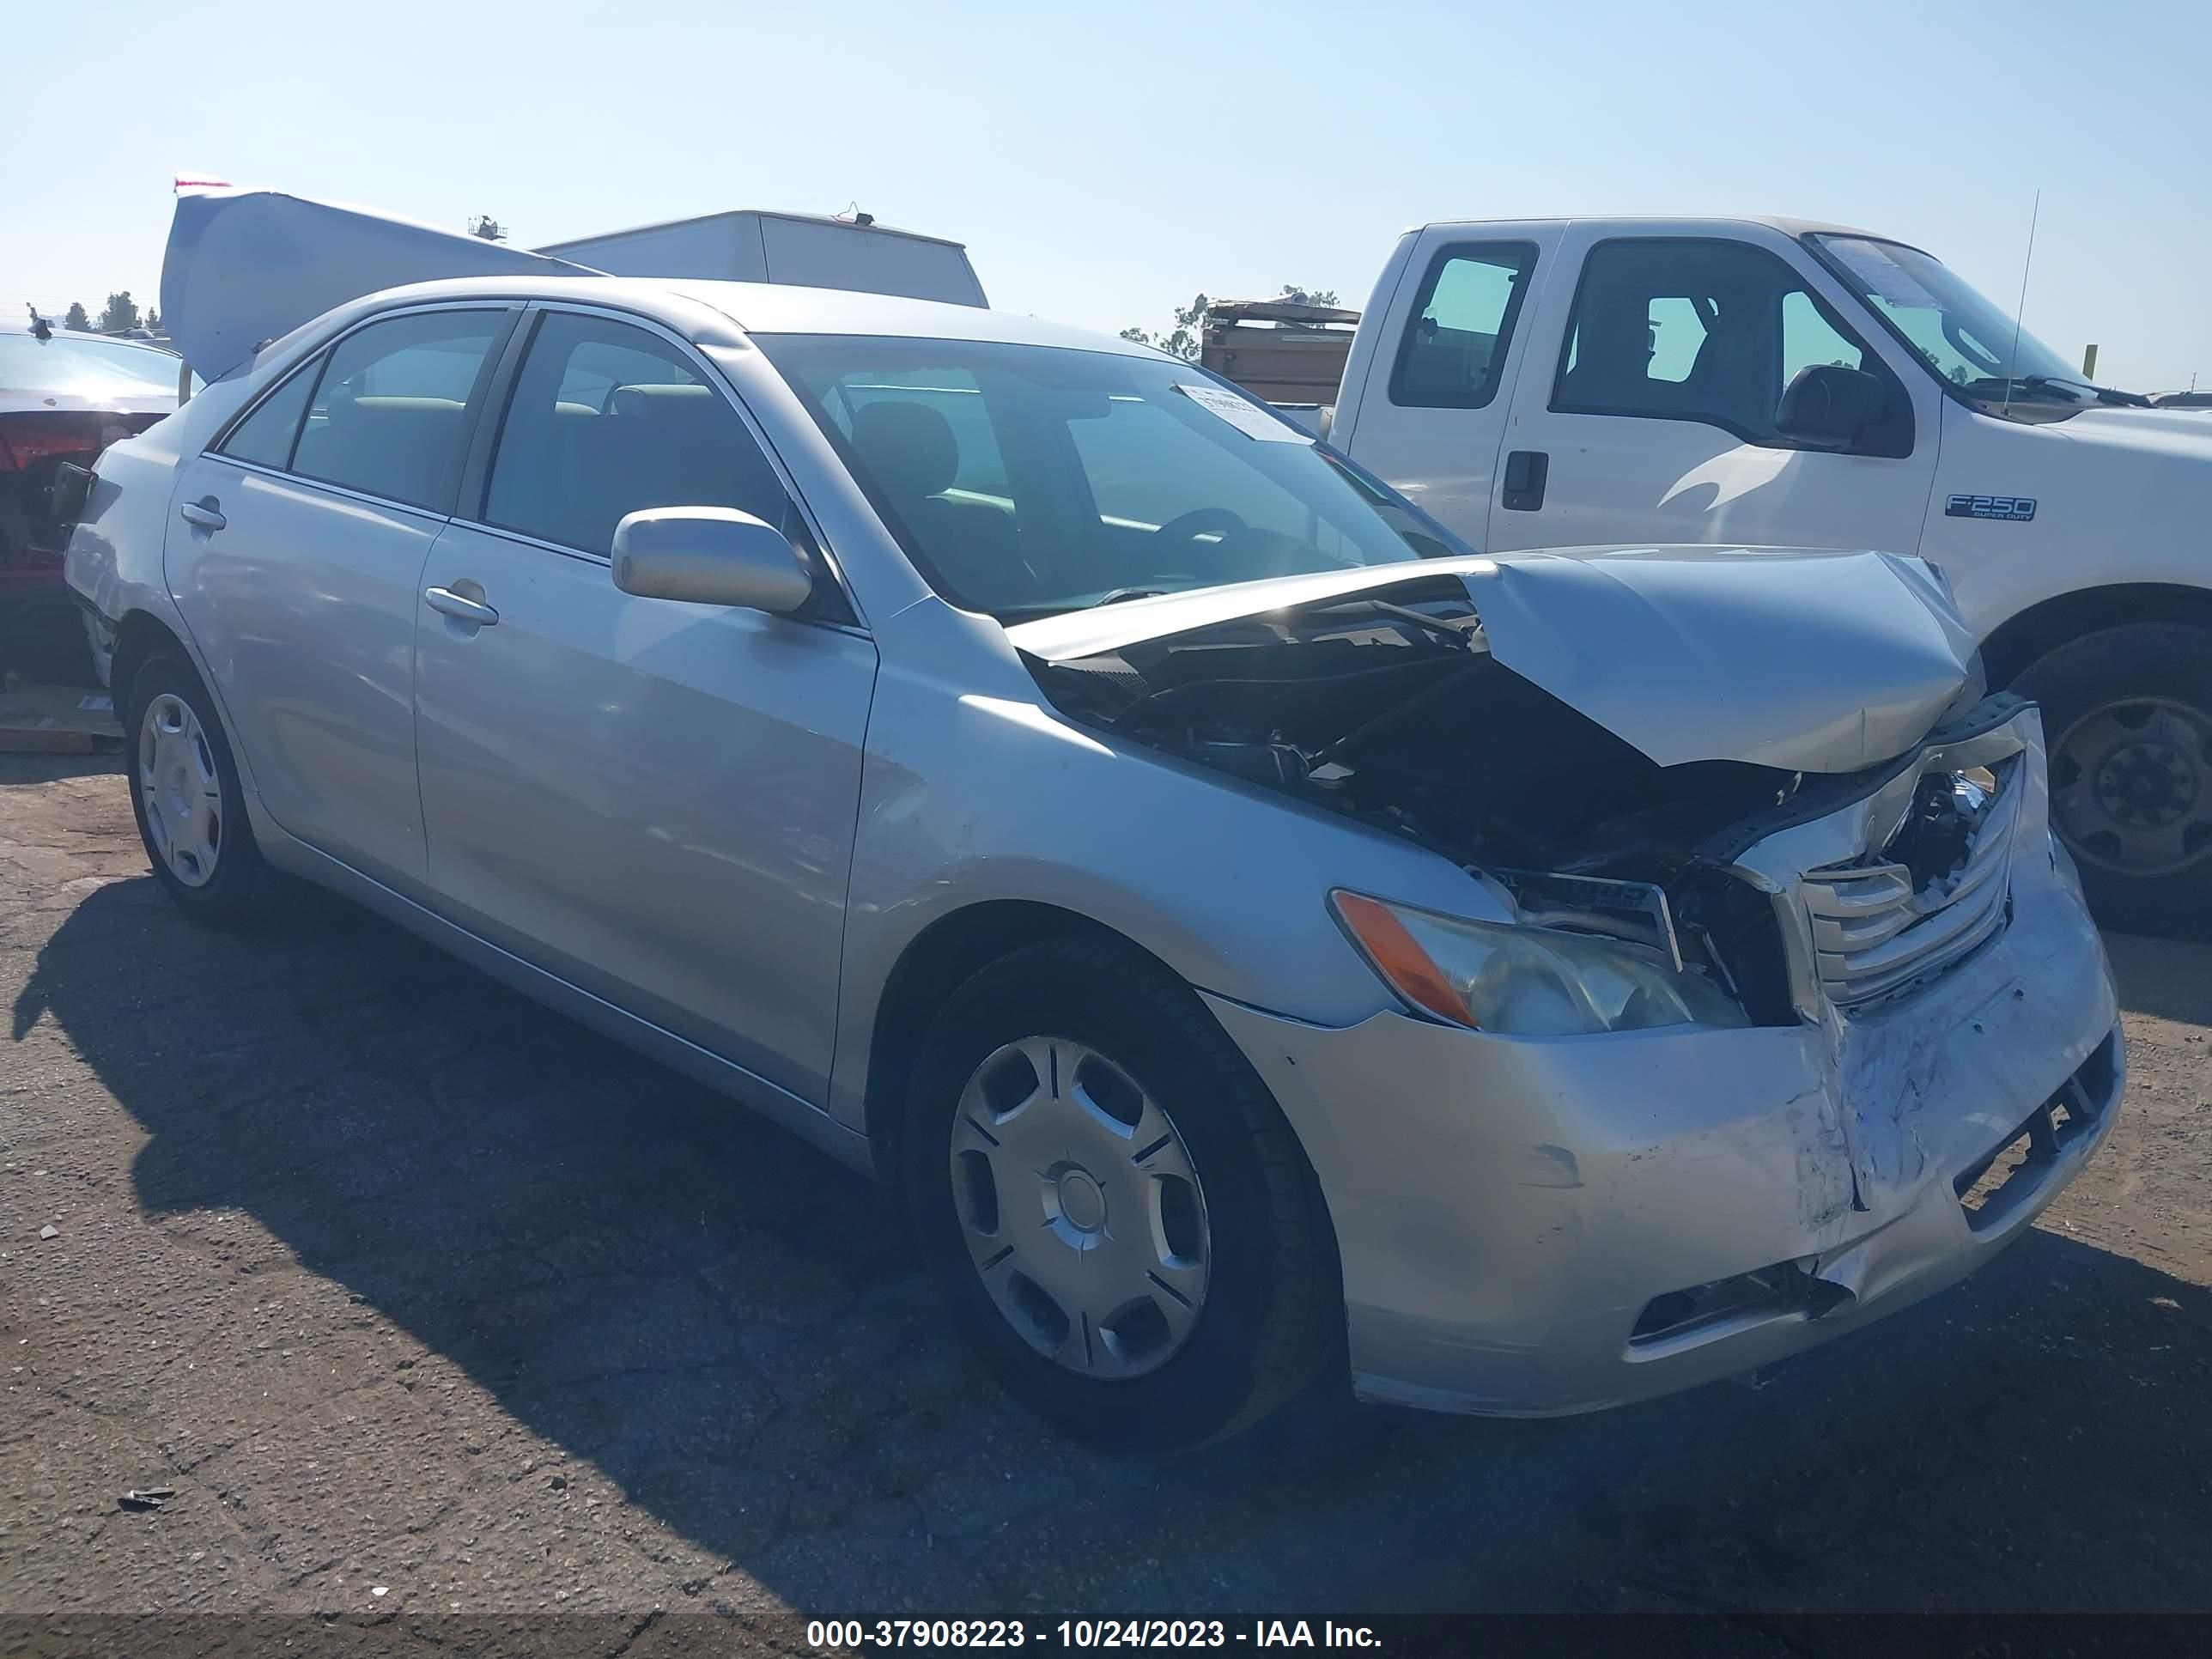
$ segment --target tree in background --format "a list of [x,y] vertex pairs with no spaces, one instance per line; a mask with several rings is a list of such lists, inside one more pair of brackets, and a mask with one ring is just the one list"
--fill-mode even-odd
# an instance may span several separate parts
[[[1196,360],[1201,353],[1203,319],[1212,302],[1200,292],[1189,307],[1176,308],[1171,329],[1154,333],[1135,326],[1121,330],[1120,337],[1157,349],[1185,360]],[[1284,284],[1279,297],[1296,303],[1334,307],[1339,302],[1334,290],[1307,290],[1294,284]]]
[[149,331],[158,332],[161,327],[160,314],[157,308],[149,306],[145,316],[145,327]]
[[1207,296],[1200,292],[1188,307],[1180,307],[1175,312],[1173,328],[1154,334],[1135,326],[1122,330],[1120,337],[1155,348],[1171,356],[1188,360],[1197,360],[1201,348],[1200,325],[1210,302]]
[[126,290],[110,294],[99,323],[100,329],[106,332],[118,332],[143,326],[139,308]]
[[64,321],[64,329],[80,331],[89,331],[91,325],[88,316],[81,302],[72,301],[68,307]]

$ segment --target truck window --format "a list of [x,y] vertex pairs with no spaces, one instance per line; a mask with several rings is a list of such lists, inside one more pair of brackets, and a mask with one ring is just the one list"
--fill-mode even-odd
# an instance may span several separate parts
[[1486,406],[1497,393],[1511,331],[1538,253],[1533,243],[1502,243],[1451,246],[1439,251],[1425,273],[1410,321],[1401,339],[1389,387],[1390,400],[1400,406],[1474,409]]
[[1734,242],[1626,239],[1597,244],[1587,257],[1551,404],[1554,411],[1697,421],[1720,427],[1746,441],[1769,447],[1792,447],[1775,431],[1775,415],[1784,390],[1802,368],[1823,363],[1887,373],[1786,263],[1764,249]]

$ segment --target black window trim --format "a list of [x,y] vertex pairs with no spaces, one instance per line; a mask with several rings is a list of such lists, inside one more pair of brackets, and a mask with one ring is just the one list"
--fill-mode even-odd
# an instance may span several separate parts
[[[518,296],[428,301],[399,305],[366,314],[310,348],[297,364],[278,374],[270,384],[224,423],[202,452],[232,465],[339,494],[349,498],[447,520],[453,515],[459,484],[500,364],[526,302]],[[300,436],[332,353],[344,341],[370,325],[404,316],[465,311],[496,311],[503,313],[501,327],[494,333],[468,395],[465,411],[466,432],[456,459],[450,463],[441,492],[442,503],[422,503],[362,489],[356,486],[300,472],[293,466]],[[223,447],[240,426],[297,376],[304,373],[314,377],[282,468],[225,454]]]
[[[1624,235],[1602,238],[1584,249],[1559,351],[1547,407],[1550,413],[1676,422],[1705,425],[1727,432],[1743,444],[1761,448],[1886,459],[1909,459],[1917,448],[1917,422],[1909,391],[1889,362],[1825,297],[1814,291],[1782,255],[1751,241],[1731,237]],[[1902,402],[1905,441],[1901,453],[1854,445],[1842,449],[1755,434],[1737,422],[1717,415],[1567,403],[1561,401],[1562,386],[1574,342],[1593,256],[1606,248],[1624,244],[1674,246],[1717,246],[1747,250],[1778,264],[1811,300],[1824,322],[1861,352],[1863,364],[1877,364],[1879,375]]]
[[[287,474],[320,373],[324,349],[318,349],[273,380],[264,391],[223,424],[216,438],[205,447],[204,452],[230,463],[281,475]],[[294,422],[282,463],[273,466],[229,454],[225,447],[262,408],[281,395],[290,385],[304,377],[307,382],[307,396]]]
[[[1537,242],[1525,239],[1510,238],[1498,240],[1455,241],[1443,245],[1431,257],[1401,327],[1386,390],[1389,404],[1400,408],[1468,410],[1483,409],[1494,403],[1504,386],[1506,364],[1514,347],[1519,319],[1544,251]],[[1409,400],[1404,392],[1404,380],[1419,322],[1447,265],[1456,258],[1496,264],[1498,259],[1481,258],[1482,253],[1506,251],[1526,255],[1498,326],[1487,390],[1481,398],[1437,402]]]
[[800,550],[814,562],[817,580],[806,605],[787,619],[864,632],[866,626],[825,535],[786,464],[737,389],[696,344],[659,318],[616,306],[538,298],[524,301],[523,314],[498,355],[484,416],[477,422],[464,458],[451,520],[471,528],[611,569],[611,556],[490,521],[485,515],[492,464],[504,432],[528,352],[548,314],[580,315],[641,328],[675,348],[734,411],[766,460],[805,532],[807,544]]

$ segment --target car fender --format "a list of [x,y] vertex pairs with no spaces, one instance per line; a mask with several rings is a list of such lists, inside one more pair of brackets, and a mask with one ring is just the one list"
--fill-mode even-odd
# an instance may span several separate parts
[[[973,906],[1015,901],[1070,913],[1129,939],[1202,991],[1312,1023],[1347,1025],[1399,1005],[1340,931],[1327,899],[1340,884],[1446,912],[1502,921],[1511,914],[1503,892],[1431,852],[1355,822],[1069,720],[1049,707],[997,623],[931,599],[903,613],[878,635],[884,664],[871,720],[848,909],[831,1110],[855,1127],[864,1124],[872,1046],[883,992],[905,951],[935,924]],[[962,663],[963,684],[936,668]]]

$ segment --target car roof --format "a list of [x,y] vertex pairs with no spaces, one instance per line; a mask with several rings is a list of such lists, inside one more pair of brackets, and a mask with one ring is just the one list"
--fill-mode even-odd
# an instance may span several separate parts
[[700,279],[572,276],[525,277],[512,275],[448,279],[390,289],[337,309],[351,313],[435,300],[504,298],[605,305],[652,313],[670,311],[669,300],[716,312],[744,334],[824,334],[965,340],[1059,347],[1132,356],[1157,356],[1153,349],[1111,336],[984,307],[836,289]]
[[1723,215],[1604,214],[1589,215],[1539,216],[1528,218],[1473,220],[1439,219],[1416,228],[1424,230],[1507,223],[1527,224],[1577,224],[1642,228],[1753,225],[1771,228],[1793,237],[1810,234],[1837,234],[1895,241],[1877,233],[1832,222],[1780,216],[1738,214]]

